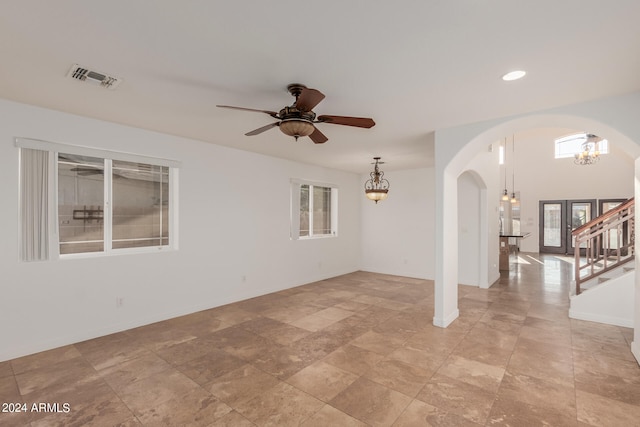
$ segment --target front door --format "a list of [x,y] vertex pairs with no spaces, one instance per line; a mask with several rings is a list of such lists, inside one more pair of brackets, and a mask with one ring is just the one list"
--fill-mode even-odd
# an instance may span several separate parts
[[[567,242],[571,242],[567,249],[567,254],[575,254],[575,240],[572,235],[572,231],[581,226],[589,222],[597,216],[596,209],[596,199],[591,199],[589,200],[567,200],[568,214],[569,216],[567,220]],[[582,255],[584,255],[585,250],[583,245],[581,248]]]
[[539,210],[539,243],[539,249],[540,253],[548,253],[573,254],[575,249],[572,235],[572,231],[576,228],[590,221],[596,216],[596,199],[588,200],[554,200],[540,201]]
[[[620,234],[612,232],[613,233],[608,233],[608,239],[603,239],[600,246],[604,249],[605,247],[610,250],[618,250],[622,246],[628,245],[628,223],[625,222],[623,226]],[[601,215],[609,211],[616,208],[627,201],[627,199],[604,199],[599,201],[599,213]]]
[[552,200],[548,201],[539,201],[539,253],[566,253],[566,200]]

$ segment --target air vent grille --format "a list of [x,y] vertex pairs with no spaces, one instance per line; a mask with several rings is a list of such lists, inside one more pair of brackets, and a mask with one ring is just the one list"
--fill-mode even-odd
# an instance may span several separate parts
[[122,79],[98,72],[90,70],[77,64],[74,64],[68,74],[70,78],[88,83],[109,89],[114,89],[121,83]]

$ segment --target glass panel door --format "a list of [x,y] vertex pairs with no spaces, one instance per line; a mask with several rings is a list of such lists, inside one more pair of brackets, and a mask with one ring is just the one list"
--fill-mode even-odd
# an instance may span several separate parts
[[[567,229],[567,241],[572,242],[567,252],[569,254],[573,254],[575,249],[575,239],[572,235],[572,231],[581,226],[591,221],[596,215],[596,199],[591,199],[589,200],[571,200],[567,201],[569,207],[568,212],[569,217],[567,221],[570,225]],[[587,246],[584,242],[580,249],[583,249]]]
[[562,200],[555,200],[553,201],[540,201],[539,210],[540,225],[539,236],[539,251],[542,253],[566,253],[566,205],[566,201]]
[[[602,242],[602,246],[611,249],[617,250],[623,245],[627,244],[628,236],[628,226],[626,222],[622,228],[622,232],[621,236],[617,233],[613,232],[609,233],[609,237]],[[604,199],[599,201],[599,211],[601,215],[611,210],[616,208],[628,200],[626,199]]]
[[573,230],[591,221],[596,215],[596,199],[590,199],[588,200],[558,200],[540,201],[539,214],[540,221],[539,242],[539,249],[540,253],[550,253],[573,254],[575,240],[572,235]]

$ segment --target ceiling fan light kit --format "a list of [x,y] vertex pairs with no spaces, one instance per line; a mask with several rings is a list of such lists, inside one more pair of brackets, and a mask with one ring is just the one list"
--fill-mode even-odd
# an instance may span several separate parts
[[296,140],[300,137],[305,137],[311,135],[315,129],[313,122],[302,119],[285,119],[280,122],[279,126],[281,131],[286,135],[294,137]]
[[277,126],[283,133],[296,139],[308,136],[315,144],[325,143],[329,139],[314,125],[318,123],[324,123],[366,128],[372,128],[376,123],[370,118],[326,115],[317,116],[312,110],[326,97],[319,90],[308,88],[303,84],[294,83],[287,86],[289,93],[296,98],[294,104],[282,108],[279,112],[223,105],[217,105],[218,107],[266,113],[278,121],[246,133],[247,136],[253,136]]

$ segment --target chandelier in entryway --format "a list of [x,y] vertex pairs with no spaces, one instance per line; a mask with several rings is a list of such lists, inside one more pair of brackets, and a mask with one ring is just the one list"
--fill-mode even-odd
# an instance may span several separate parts
[[583,142],[581,151],[575,154],[574,163],[578,165],[590,165],[594,164],[598,162],[600,158],[600,153],[598,143],[603,139],[592,134],[586,134],[586,140]]

